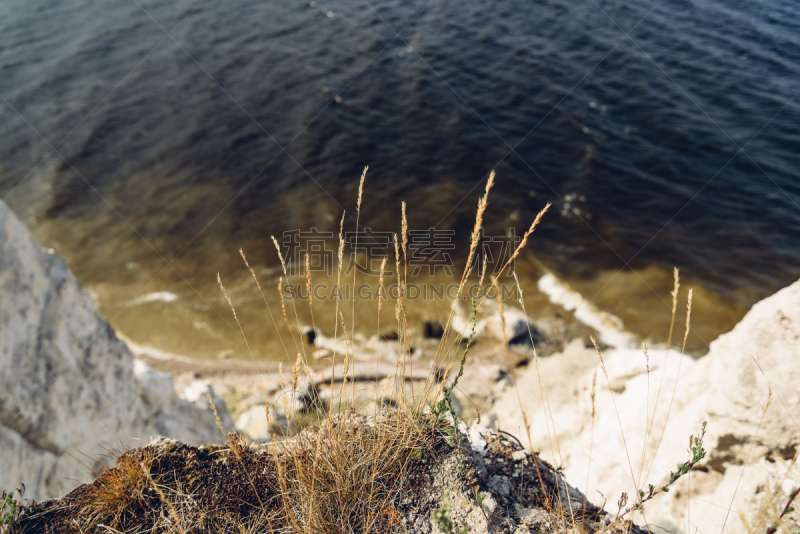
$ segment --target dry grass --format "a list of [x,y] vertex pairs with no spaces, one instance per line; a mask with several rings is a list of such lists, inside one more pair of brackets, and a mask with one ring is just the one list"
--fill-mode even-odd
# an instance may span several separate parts
[[[431,373],[419,394],[407,396],[404,388],[396,389],[397,380],[392,381],[391,397],[399,399],[399,409],[376,414],[368,425],[356,424],[354,383],[349,399],[345,394],[350,360],[348,337],[352,343],[353,324],[349,330],[337,303],[337,315],[334,319],[334,329],[344,334],[346,348],[343,357],[345,376],[337,408],[329,411],[319,426],[301,433],[296,439],[275,443],[271,448],[278,470],[285,521],[295,532],[312,533],[390,532],[397,524],[396,502],[408,489],[404,484],[409,463],[421,454],[434,456],[435,440],[431,429],[442,424],[439,413],[431,414],[427,411],[443,401],[449,403],[449,392],[441,373]],[[408,224],[405,204],[401,203],[400,236],[394,239],[395,263],[399,296],[395,304],[395,315],[399,337],[396,374],[403,377],[411,364],[408,322],[406,318]],[[493,171],[487,181],[483,196],[479,199],[465,268],[459,282],[457,298],[461,296],[468,278],[473,274],[471,268],[480,238],[489,195],[496,179]],[[454,314],[451,310],[431,369],[446,369],[444,376],[450,374],[460,350],[457,340],[464,336],[449,336]],[[549,208],[548,203],[538,214],[497,276],[504,274],[523,248]],[[554,524],[572,524],[572,509],[566,510],[558,499],[546,503]],[[366,167],[359,183],[355,223],[359,224],[366,174]],[[340,227],[338,284],[342,278],[344,213]],[[285,302],[281,297],[283,315],[286,327],[291,329]],[[379,276],[379,287],[383,287],[386,262],[384,257]],[[482,507],[477,489],[473,488],[476,506],[488,517]],[[464,350],[457,379],[462,374],[468,351]],[[464,464],[465,478],[471,485],[469,469]],[[287,270],[284,258],[278,250],[284,274]],[[313,282],[306,272],[306,284],[309,289]],[[309,310],[313,318],[313,302],[309,299]],[[485,269],[478,283],[483,287]],[[535,464],[542,487],[545,483]],[[292,385],[297,383],[297,364]],[[379,298],[378,311],[384,302]],[[479,308],[483,299],[473,305]]]
[[[354,411],[356,402],[354,381],[348,397],[347,387],[354,325],[346,325],[337,301],[337,317],[333,318],[336,337],[340,326],[345,339],[345,352],[342,356],[345,376],[339,392],[338,406],[331,408],[317,426],[309,428],[292,439],[274,442],[270,448],[278,475],[282,521],[293,532],[312,534],[319,533],[388,532],[398,528],[397,502],[407,491],[406,476],[410,463],[421,455],[434,456],[436,428],[442,421],[427,414],[427,406],[435,406],[446,390],[440,374],[431,373],[421,392],[408,394],[393,381],[390,396],[399,399],[399,409],[376,412],[367,425]],[[406,309],[407,304],[408,226],[406,203],[401,203],[400,238],[395,235],[395,260],[399,297],[394,304],[399,338],[395,374],[402,377],[411,365],[410,340]],[[471,273],[470,267],[478,245],[489,194],[496,176],[491,172],[483,195],[479,200],[465,269],[459,281],[459,297]],[[432,369],[452,368],[459,348],[448,334],[453,319],[450,313]],[[300,343],[292,378],[292,391],[296,388],[300,366],[307,372],[309,367],[305,351]],[[504,272],[524,246],[549,206],[548,204],[531,224],[521,243],[503,268]],[[365,167],[359,183],[355,220],[358,228],[367,172]],[[281,294],[282,313],[285,325],[290,331],[302,329],[299,323],[293,328],[289,319],[292,314]],[[345,217],[343,213],[340,229],[338,282],[341,282],[343,262],[343,231]],[[287,276],[286,262],[273,237],[283,272]],[[296,427],[300,427],[299,414],[288,411]],[[384,286],[385,258],[379,276],[379,286]],[[306,287],[312,286],[310,273],[306,272]],[[309,299],[309,312],[313,318],[313,302]],[[460,372],[468,354],[464,351]],[[235,308],[228,298],[235,319]],[[384,301],[379,299],[378,312]],[[476,498],[476,506],[483,508]]]
[[[312,534],[317,533],[391,532],[400,528],[397,503],[408,491],[406,478],[410,464],[422,455],[433,456],[437,434],[430,416],[424,414],[426,403],[435,403],[442,389],[439,383],[442,377],[431,374],[420,395],[415,395],[412,387],[410,397],[393,379],[390,397],[399,399],[399,409],[377,411],[368,422],[355,413],[356,401],[354,380],[348,397],[347,387],[354,324],[348,329],[337,302],[338,317],[334,317],[334,328],[345,336],[345,352],[342,356],[345,376],[339,392],[338,405],[328,411],[319,425],[308,429],[291,440],[276,442],[270,449],[276,463],[286,524],[291,526],[293,532]],[[401,203],[401,236],[394,235],[395,263],[399,295],[394,307],[400,348],[396,361],[395,376],[403,377],[411,366],[410,343],[406,316],[408,223],[405,203]],[[494,178],[493,172],[479,206],[469,256],[474,254],[483,214]],[[345,217],[343,213],[339,236],[337,284],[341,282],[344,243],[342,236]],[[359,183],[355,222],[358,227],[367,169],[365,168]],[[438,363],[445,361],[447,356],[444,343],[435,357]],[[379,287],[383,287],[386,261],[384,257],[379,275]],[[465,269],[460,286],[461,290],[470,270]],[[279,251],[279,258],[286,274],[285,262]],[[380,297],[377,303],[378,313],[384,302]],[[306,283],[310,288],[312,281],[308,271]],[[313,317],[313,303],[309,300],[310,311]],[[293,379],[293,389],[297,382],[296,373]],[[286,321],[287,315],[284,303],[283,315]]]
[[[401,531],[399,503],[413,493],[409,483],[409,470],[422,455],[436,463],[442,436],[453,436],[456,421],[442,417],[453,409],[448,404],[452,388],[442,379],[456,366],[455,380],[462,375],[469,350],[458,343],[465,335],[449,336],[454,312],[450,312],[431,370],[448,369],[443,373],[432,371],[423,387],[410,395],[393,380],[390,396],[399,400],[398,409],[380,411],[377,404],[373,418],[356,415],[355,381],[348,382],[354,325],[347,326],[337,300],[333,322],[334,336],[344,335],[345,353],[333,356],[344,364],[344,379],[338,394],[338,403],[322,413],[306,429],[291,438],[274,441],[259,455],[238,435],[226,433],[227,448],[211,451],[207,455],[239,472],[234,502],[214,503],[206,483],[194,480],[192,474],[152,472],[156,451],[151,447],[120,455],[115,466],[100,473],[96,481],[76,497],[82,531],[127,532],[254,532],[320,534],[345,534]],[[405,203],[401,204],[400,237],[395,235],[395,263],[400,296],[394,305],[399,337],[395,374],[403,378],[411,362],[408,322],[406,317],[408,224]],[[311,375],[306,349],[294,334],[302,330],[294,300],[287,302],[282,293],[283,276],[278,284],[284,327],[289,330],[297,352],[286,351],[287,359],[294,360],[290,389],[297,392],[302,374]],[[492,172],[478,205],[465,268],[457,284],[460,297],[469,278],[495,176]],[[566,530],[583,532],[582,521],[574,518],[573,502],[544,498],[545,511],[556,525],[567,525]],[[506,272],[546,213],[549,203],[534,219],[518,247],[497,276]],[[465,481],[473,488],[473,505],[488,518],[462,455]],[[342,282],[344,213],[340,222],[337,283]],[[290,427],[300,428],[310,423],[302,414],[286,409]],[[359,218],[365,188],[366,168],[359,183],[356,222]],[[220,278],[219,285],[241,330],[236,310]],[[622,503],[613,530],[631,528],[623,520]],[[541,387],[542,380],[532,332],[528,332]],[[285,260],[274,237],[284,277],[288,277]],[[268,307],[255,272],[240,253]],[[216,480],[212,462],[204,473],[206,480]],[[530,445],[531,430],[517,389]],[[541,488],[546,486],[538,462],[534,463]],[[642,469],[636,477],[629,457],[634,485],[642,483]],[[379,286],[383,288],[386,258],[380,268]],[[307,267],[305,283],[311,296],[312,279]],[[549,408],[546,390],[542,385],[542,405]],[[551,435],[551,448],[557,453],[560,443]],[[520,303],[525,312],[521,288],[517,279]],[[309,299],[308,307],[314,324],[313,302]],[[500,315],[505,332],[503,305],[499,302]],[[204,457],[196,460],[205,467],[208,460]],[[477,283],[484,285],[485,270]],[[378,312],[385,301],[378,299]],[[484,300],[472,303],[478,309]]]
[[420,427],[419,422],[401,411],[391,410],[365,424],[364,418],[349,412],[328,418],[318,427],[309,429],[290,442],[285,442],[274,449],[280,449],[281,455],[275,454],[280,466],[281,497],[288,524],[292,525],[294,532],[311,533],[390,532],[398,528],[399,514],[396,509],[398,498],[405,488],[405,479],[411,460],[432,450],[433,442],[431,434]]
[[84,515],[82,519],[87,528],[93,528],[98,525],[105,525],[124,531],[127,526],[140,511],[152,504],[147,492],[151,486],[150,470],[154,457],[154,452],[142,449],[138,449],[123,454],[117,458],[114,466],[103,470],[96,479],[78,499],[78,503],[83,509]]

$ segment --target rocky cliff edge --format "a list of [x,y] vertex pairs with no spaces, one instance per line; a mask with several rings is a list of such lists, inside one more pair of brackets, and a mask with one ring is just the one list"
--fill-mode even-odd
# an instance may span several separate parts
[[[42,247],[13,213],[0,201],[0,356],[0,488],[12,489],[22,482],[26,485],[25,497],[39,500],[61,496],[80,483],[89,481],[99,455],[149,443],[151,437],[164,434],[189,443],[213,443],[223,439],[204,398],[193,404],[177,396],[168,375],[156,371],[134,357],[99,312],[93,300],[81,287],[62,259]],[[214,400],[223,416],[228,417],[223,402]]]

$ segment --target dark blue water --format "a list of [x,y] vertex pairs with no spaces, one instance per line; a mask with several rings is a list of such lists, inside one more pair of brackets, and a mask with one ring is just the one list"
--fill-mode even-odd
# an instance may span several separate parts
[[706,292],[706,317],[695,318],[707,341],[731,326],[751,303],[800,278],[800,8],[792,1],[615,0],[477,1],[237,1],[3,0],[0,11],[0,195],[45,242],[62,254],[107,310],[124,309],[119,299],[156,290],[173,291],[203,308],[214,291],[214,272],[239,269],[236,248],[245,247],[254,263],[276,265],[267,237],[293,227],[336,231],[343,207],[352,212],[362,166],[370,165],[362,219],[377,229],[397,229],[400,200],[408,200],[411,227],[454,229],[462,239],[472,226],[475,203],[491,168],[499,174],[487,218],[488,233],[502,234],[508,226],[524,228],[547,200],[555,203],[522,266],[534,279],[544,266],[581,286],[586,297],[622,315],[638,303],[617,303],[632,278],[653,288],[652,303],[663,304],[673,265]]

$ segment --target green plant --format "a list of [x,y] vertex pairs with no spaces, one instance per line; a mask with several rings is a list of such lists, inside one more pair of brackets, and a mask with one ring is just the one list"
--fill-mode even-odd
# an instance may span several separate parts
[[[471,320],[472,326],[460,363],[459,371],[451,384],[443,388],[442,393],[442,397],[437,403],[429,402],[430,411],[433,421],[434,429],[440,427],[444,430],[448,437],[448,443],[453,446],[458,444],[460,450],[461,440],[460,435],[457,429],[458,417],[452,404],[451,398],[453,389],[457,386],[459,380],[463,375],[467,356],[474,336],[476,331],[477,319],[477,309],[474,297],[472,300],[472,311]],[[453,418],[453,426],[446,425],[445,422],[448,414]]]
[[[451,509],[450,505],[446,501],[441,504],[441,506],[431,512],[431,517],[441,532],[445,534],[454,534],[454,525],[449,516]],[[458,534],[469,534],[469,528],[465,526]]]
[[699,462],[706,456],[706,451],[703,446],[703,441],[706,431],[707,422],[703,421],[701,428],[701,433],[698,437],[690,436],[690,447],[692,455],[689,460],[678,465],[676,471],[670,473],[669,481],[664,485],[657,487],[652,484],[648,484],[648,491],[640,490],[634,503],[630,506],[625,508],[628,498],[627,493],[623,492],[618,503],[619,510],[613,522],[607,526],[603,533],[617,523],[621,522],[627,514],[633,511],[644,511],[644,504],[660,493],[666,493],[670,491],[670,486],[691,470]]
[[[474,470],[468,466],[463,453],[463,437],[459,429],[459,418],[453,406],[451,398],[453,389],[457,386],[459,380],[463,375],[467,356],[476,331],[477,323],[477,312],[476,299],[472,298],[471,330],[461,359],[458,373],[451,384],[442,389],[442,398],[436,403],[430,402],[429,404],[434,422],[434,429],[441,428],[449,445],[455,446],[465,479],[473,494],[490,529],[494,531],[488,516],[482,504],[484,498],[479,493],[474,481]],[[452,417],[452,425],[446,423],[447,414]]]
[[793,508],[792,503],[800,492],[800,486],[794,490],[794,491],[790,493],[789,498],[783,510],[777,520],[767,529],[766,534],[775,534],[779,526],[781,521],[785,515],[794,511],[794,506]]
[[[25,489],[24,485],[20,485],[17,489],[10,492],[4,490],[0,491],[0,532],[7,533],[16,532],[19,521],[24,513],[24,507],[22,504],[22,499]],[[15,498],[16,493],[20,498]]]

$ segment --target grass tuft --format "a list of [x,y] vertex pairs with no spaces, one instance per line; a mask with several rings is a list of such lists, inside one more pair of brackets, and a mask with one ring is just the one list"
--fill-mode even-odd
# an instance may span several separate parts
[[[478,310],[486,297],[472,299],[469,332],[452,333],[453,310],[446,321],[426,384],[414,391],[413,381],[406,382],[406,368],[411,369],[411,347],[407,309],[408,220],[405,202],[400,207],[400,232],[394,234],[394,261],[398,289],[394,309],[398,333],[394,375],[381,387],[396,406],[388,407],[378,398],[371,418],[360,414],[355,379],[355,324],[347,324],[339,300],[329,326],[337,343],[331,358],[338,366],[321,380],[329,395],[323,399],[312,380],[313,405],[305,413],[288,407],[312,377],[295,301],[285,297],[283,289],[290,276],[278,241],[272,237],[282,267],[278,285],[283,326],[272,317],[274,327],[288,329],[296,350],[291,351],[284,345],[287,361],[293,361],[290,383],[281,376],[285,428],[269,444],[253,445],[246,437],[223,428],[212,399],[208,399],[227,444],[217,447],[193,448],[181,445],[152,445],[117,455],[115,466],[102,469],[95,481],[69,494],[62,510],[39,510],[30,525],[43,525],[55,514],[62,513],[81,532],[256,533],[339,534],[407,532],[408,504],[427,490],[420,484],[420,469],[450,465],[458,477],[458,496],[490,532],[512,532],[496,520],[486,480],[517,477],[520,489],[527,476],[525,503],[542,511],[538,530],[550,532],[618,532],[631,530],[634,512],[643,513],[645,504],[669,488],[706,458],[704,422],[699,435],[690,437],[691,456],[660,485],[639,486],[645,466],[644,449],[637,477],[623,437],[635,491],[619,498],[616,514],[586,527],[597,515],[589,503],[574,501],[560,473],[532,454],[525,454],[518,473],[509,475],[495,464],[493,473],[477,474],[473,455],[454,406],[454,392],[465,373],[477,328]],[[462,297],[473,268],[491,190],[496,179],[493,171],[478,202],[464,272],[458,280],[457,299]],[[427,504],[424,514],[443,533],[467,532],[463,518],[455,518],[456,501],[448,497]],[[522,311],[527,314],[519,280],[512,266],[549,209],[549,202],[536,216],[517,247],[490,283],[500,292],[498,279],[503,273],[514,277]],[[0,493],[2,534],[14,534],[26,511],[13,494]],[[554,456],[559,449],[558,437],[541,373],[531,325],[528,330],[544,408],[549,418],[546,430]],[[388,257],[383,259],[378,277],[377,311],[389,303],[384,287]],[[309,257],[305,257],[305,281],[311,322],[316,333]],[[339,227],[337,286],[342,282],[345,212]],[[359,182],[355,221],[358,228],[365,189],[366,167]],[[596,371],[591,384],[591,437],[594,441]],[[253,269],[240,249],[241,256],[272,316],[267,299]],[[679,283],[676,270],[669,338],[673,333]],[[234,305],[218,274],[217,281],[244,338]],[[522,401],[515,368],[509,357],[508,364],[521,410]],[[692,291],[688,294],[684,349],[690,326]],[[594,342],[602,372],[612,390],[601,350]],[[501,296],[497,302],[504,337],[506,331],[505,312]],[[533,443],[530,424],[523,408],[522,414],[529,445]],[[778,521],[784,517],[799,492],[795,489]],[[646,436],[656,433],[652,419],[645,424]],[[482,289],[487,268],[485,261],[477,283]],[[612,399],[621,431],[622,423],[612,391]],[[515,449],[504,439],[493,445]],[[269,422],[271,406],[265,404],[265,416]],[[655,399],[662,393],[663,376]],[[376,349],[376,377],[380,352]],[[766,533],[775,534],[776,525]]]

